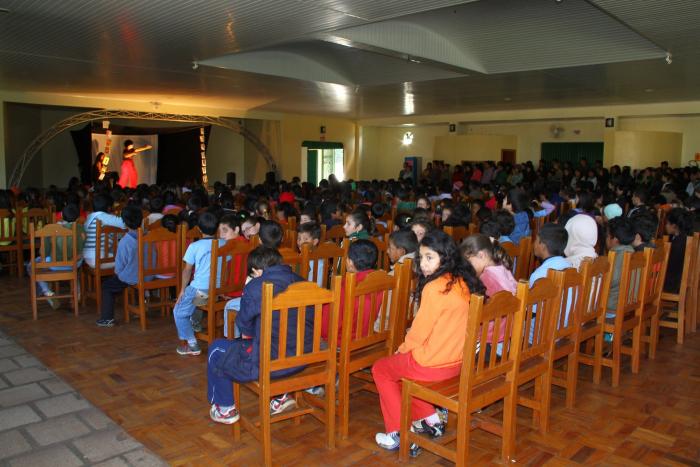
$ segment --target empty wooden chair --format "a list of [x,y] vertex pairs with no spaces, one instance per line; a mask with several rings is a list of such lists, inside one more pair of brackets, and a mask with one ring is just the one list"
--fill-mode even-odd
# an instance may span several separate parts
[[[217,338],[223,336],[223,325],[224,321],[223,314],[226,303],[231,299],[241,295],[247,278],[247,260],[249,253],[257,246],[252,242],[245,242],[231,240],[220,246],[218,241],[212,241],[210,265],[209,290],[207,304],[198,308],[206,314],[206,326],[199,332],[195,332],[196,337],[210,344]],[[232,324],[235,320],[235,313],[231,313],[227,323]]]
[[[343,306],[342,327],[338,368],[339,379],[338,390],[338,411],[341,437],[346,438],[348,434],[350,385],[350,378],[355,376],[366,383],[355,390],[376,390],[371,375],[360,370],[370,368],[379,359],[392,354],[393,333],[396,325],[396,312],[399,301],[398,297],[401,293],[402,265],[397,265],[394,277],[383,271],[373,271],[358,283],[356,273],[350,273],[345,276],[345,293]],[[375,331],[375,321],[379,327]],[[389,298],[397,296],[396,301]]]
[[676,329],[676,340],[678,344],[683,344],[684,340],[684,335],[687,333],[686,326],[689,320],[687,315],[698,311],[692,309],[687,306],[691,303],[692,293],[689,286],[692,284],[692,269],[697,269],[698,265],[693,263],[697,256],[698,244],[695,237],[687,236],[682,276],[678,293],[663,292],[661,296],[661,313],[662,317],[659,323],[660,327]]
[[531,245],[531,241],[529,237],[522,237],[518,246],[511,242],[505,242],[500,244],[513,261],[513,270],[512,272],[516,280],[527,280],[530,272],[530,259],[532,252]]
[[584,277],[585,288],[583,293],[584,301],[579,313],[575,315],[577,324],[576,343],[575,347],[578,351],[577,362],[588,365],[593,367],[593,380],[596,384],[600,383],[602,364],[603,338],[603,329],[612,273],[611,269],[615,259],[615,252],[610,252],[608,256],[600,256],[594,260],[586,259],[581,263],[580,270]]
[[114,264],[116,260],[116,252],[119,241],[127,232],[127,229],[123,229],[111,226],[103,226],[101,221],[97,220],[96,225],[95,250],[95,268],[91,267],[87,262],[82,265],[80,278],[81,280],[81,304],[84,305],[87,298],[93,298],[96,303],[96,312],[99,314],[101,310],[102,294],[102,284],[103,278],[110,276],[114,274]]
[[[517,344],[522,340],[525,301],[528,293],[527,283],[520,281],[516,296],[506,291],[498,292],[484,305],[484,297],[476,294],[471,296],[463,358],[460,376],[447,381],[428,383],[415,382],[407,379],[403,379],[399,459],[405,462],[408,458],[409,446],[413,443],[461,466],[468,465],[469,443],[471,429],[479,428],[502,437],[502,459],[507,462],[513,459],[515,452],[516,420],[516,393],[515,376],[522,346]],[[411,431],[411,398],[417,398],[445,408],[457,417],[456,435],[445,435],[435,441]],[[490,322],[495,322],[499,329],[504,322],[503,353],[481,351],[487,342],[487,332]],[[500,400],[504,400],[502,424],[478,411]],[[500,335],[494,331],[491,344],[492,349],[496,348]],[[456,440],[456,449],[450,449],[445,445]]]
[[[240,401],[240,387],[244,386],[258,397],[258,421],[251,420],[241,411],[240,422],[233,426],[234,440],[240,440],[240,426],[255,436],[262,444],[264,466],[272,466],[271,423],[293,418],[298,422],[304,414],[311,414],[325,424],[326,446],[331,450],[335,445],[335,396],[337,329],[340,296],[340,277],[335,277],[331,292],[309,282],[294,283],[285,291],[273,297],[273,285],[264,282],[262,296],[259,377],[257,381],[241,384],[233,382],[234,400]],[[286,393],[294,393],[299,407],[275,416],[270,416],[270,398]],[[302,404],[307,394],[301,390],[317,386],[324,386],[325,398],[320,404]],[[325,304],[330,308],[330,335],[326,346],[321,344],[322,309]],[[308,315],[313,313],[313,338],[311,348],[305,348],[306,326],[297,324],[305,321]],[[301,372],[278,379],[270,379],[271,372],[302,366],[307,366]],[[287,341],[289,327],[297,328],[295,352],[289,352]],[[272,343],[272,326],[279,328],[279,342]],[[276,357],[272,357],[273,345],[280,350]]]
[[[645,248],[645,254],[647,261],[645,286],[643,294],[643,304],[638,310],[640,318],[640,332],[638,336],[642,343],[648,344],[648,358],[653,359],[655,358],[659,335],[661,303],[663,288],[667,269],[670,250],[670,244],[665,241],[657,242],[656,248]],[[643,345],[639,345],[641,353]]]
[[[585,285],[583,272],[579,272],[574,268],[568,268],[562,271],[548,270],[548,278],[552,280],[557,289],[558,296],[556,308],[555,326],[549,354],[550,364],[552,368],[551,384],[562,387],[566,390],[566,406],[571,409],[575,403],[578,369],[578,354],[576,344],[578,340],[577,334],[580,329],[577,325],[576,315],[580,315],[584,300]],[[557,363],[566,359],[564,372],[557,368]]]
[[18,278],[22,278],[24,274],[23,270],[24,266],[23,261],[23,249],[21,232],[21,228],[18,228],[18,224],[21,225],[21,219],[12,211],[8,209],[0,209],[0,252],[6,252],[8,256],[8,260],[4,265],[17,273]]
[[[74,223],[71,230],[57,224],[47,224],[35,231],[35,226],[32,222],[29,227],[30,263],[31,279],[30,292],[32,307],[33,319],[37,321],[38,315],[37,304],[39,300],[58,299],[64,298],[72,300],[75,317],[79,315],[78,294],[78,263],[81,258],[77,250],[77,224]],[[36,283],[40,281],[45,282],[54,282],[67,281],[70,285],[70,294],[55,294],[51,297],[38,296]]]
[[534,382],[534,392],[531,397],[517,391],[517,404],[533,409],[533,423],[544,433],[548,432],[549,420],[551,385],[550,356],[554,331],[558,314],[559,295],[555,284],[548,278],[538,279],[529,291],[527,296],[523,330],[522,346],[515,378],[517,388],[522,388],[526,383]]
[[[124,305],[125,323],[130,322],[130,317],[133,312],[139,316],[141,330],[146,330],[146,313],[149,308],[160,308],[162,315],[166,314],[169,308],[174,307],[175,297],[170,298],[170,288],[176,289],[181,276],[181,268],[182,262],[178,253],[181,249],[180,242],[182,238],[180,230],[181,226],[178,226],[178,230],[174,233],[164,228],[153,229],[145,233],[142,228],[138,228],[138,282],[124,290]],[[158,294],[158,301],[154,300],[156,290]],[[150,294],[147,303],[146,293]]]
[[[637,374],[639,367],[639,359],[640,353],[639,349],[640,341],[637,336],[640,331],[640,317],[637,310],[642,304],[642,294],[646,277],[646,269],[647,261],[643,252],[624,252],[620,279],[618,300],[614,310],[607,309],[603,332],[611,334],[612,341],[612,357],[602,357],[601,366],[611,368],[612,374],[612,387],[619,386],[622,354],[630,355],[632,360],[632,372]],[[631,332],[632,346],[628,346],[623,343],[625,339]],[[611,264],[615,264],[611,259]]]

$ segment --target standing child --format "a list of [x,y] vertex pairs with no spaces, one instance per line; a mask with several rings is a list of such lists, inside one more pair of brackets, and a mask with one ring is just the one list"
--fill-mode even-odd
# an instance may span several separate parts
[[[384,420],[385,432],[376,434],[375,441],[382,448],[392,450],[399,448],[398,430],[400,425],[402,377],[423,381],[441,381],[459,375],[466,335],[465,331],[469,307],[470,293],[483,293],[484,289],[470,264],[464,260],[452,238],[443,232],[435,230],[426,235],[419,245],[420,271],[416,294],[420,304],[419,311],[403,343],[395,354],[378,360],[371,369],[380,398],[381,409]],[[428,433],[435,437],[443,435],[444,427],[438,414],[432,404],[413,398],[411,406],[412,429],[417,432]]]
[[117,246],[115,261],[115,274],[104,281],[102,285],[102,295],[101,316],[96,322],[97,326],[104,327],[112,327],[114,323],[114,304],[115,296],[131,285],[135,285],[138,281],[138,242],[137,229],[141,226],[143,218],[142,210],[138,207],[133,205],[128,205],[122,210],[121,219],[123,223],[129,230],[120,240]]
[[[181,355],[199,355],[201,351],[194,334],[191,317],[197,307],[196,303],[200,303],[208,297],[209,289],[210,268],[212,243],[219,240],[215,238],[218,226],[216,215],[205,211],[198,217],[198,225],[203,235],[201,239],[190,244],[187,249],[183,258],[185,265],[182,274],[182,288],[176,304],[173,310],[173,315],[177,329],[179,339],[186,342],[176,348],[177,353]],[[194,269],[194,278],[191,277]]]

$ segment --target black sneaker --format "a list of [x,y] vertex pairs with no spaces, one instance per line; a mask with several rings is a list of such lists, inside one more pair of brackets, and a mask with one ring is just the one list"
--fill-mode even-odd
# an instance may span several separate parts
[[439,438],[444,434],[445,430],[445,425],[442,423],[438,423],[431,425],[426,422],[425,419],[420,420],[412,422],[411,430],[416,433],[428,434],[433,438]]
[[100,327],[113,327],[115,323],[115,319],[100,319],[96,321],[96,325]]

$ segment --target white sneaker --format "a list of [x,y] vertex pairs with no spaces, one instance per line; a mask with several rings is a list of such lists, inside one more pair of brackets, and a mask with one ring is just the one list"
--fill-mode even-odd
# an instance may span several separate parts
[[215,404],[210,408],[210,417],[213,421],[224,424],[232,424],[238,421],[240,417],[239,413],[235,406],[231,407],[227,412],[223,412],[219,406]]
[[391,433],[377,433],[375,436],[375,440],[378,446],[384,449],[389,450],[395,450],[399,448],[399,432],[393,432]]
[[285,394],[279,397],[273,398],[270,402],[270,411],[271,415],[279,414],[285,411],[290,408],[298,406],[296,400],[288,395],[289,394]]
[[55,294],[53,291],[49,291],[44,294],[45,297],[48,297],[47,301],[51,308],[55,310],[59,308],[60,306],[60,300],[53,298]]
[[321,386],[317,386],[305,389],[304,391],[315,396],[319,397],[323,397],[325,394],[325,389],[323,385],[319,385]]

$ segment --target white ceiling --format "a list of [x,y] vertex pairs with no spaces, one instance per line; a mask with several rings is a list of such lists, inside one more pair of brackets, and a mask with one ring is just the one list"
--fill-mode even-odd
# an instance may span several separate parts
[[[432,0],[52,0],[0,0],[0,7],[10,11],[0,14],[0,90],[138,96],[159,102],[195,101],[205,105],[251,110],[330,114],[361,118],[418,114],[422,115],[492,110],[694,100],[700,99],[700,0],[495,0],[468,1]],[[672,52],[672,65],[665,64],[666,51]],[[192,70],[194,61],[203,64]]]

